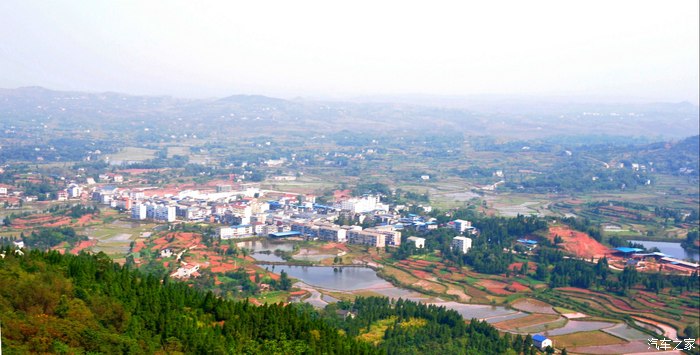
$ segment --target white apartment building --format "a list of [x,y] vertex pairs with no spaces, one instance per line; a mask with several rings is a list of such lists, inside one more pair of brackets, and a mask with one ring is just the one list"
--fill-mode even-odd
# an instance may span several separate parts
[[384,234],[372,231],[364,230],[348,230],[347,235],[348,243],[352,244],[356,244],[377,247],[386,247],[386,237]]
[[155,214],[154,219],[158,221],[162,221],[171,222],[175,221],[176,217],[176,206],[157,205],[155,209]]
[[353,198],[340,202],[340,209],[350,211],[354,213],[363,213],[372,211],[377,210],[387,210],[386,205],[379,203],[380,199],[378,196],[368,195],[370,196],[364,196],[361,198]]
[[466,230],[471,228],[473,224],[469,221],[461,220],[462,219],[457,219],[452,222],[455,229],[456,230],[460,233],[464,233]]
[[347,231],[339,226],[332,224],[325,224],[321,225],[318,225],[318,237],[320,240],[327,241],[343,243],[347,242]]
[[251,225],[235,225],[228,227],[223,227],[219,228],[219,235],[222,240],[241,238],[244,238],[253,235],[254,231],[254,227]]
[[132,219],[141,220],[145,220],[147,217],[147,206],[142,204],[134,204],[131,209],[131,217]]
[[469,249],[470,249],[472,244],[472,240],[470,238],[458,236],[459,237],[454,237],[452,242],[451,245],[453,250],[457,250],[461,252],[463,254],[467,253]]

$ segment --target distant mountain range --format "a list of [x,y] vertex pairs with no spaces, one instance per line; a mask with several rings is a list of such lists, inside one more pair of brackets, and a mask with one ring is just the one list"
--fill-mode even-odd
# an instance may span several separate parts
[[168,133],[188,132],[204,136],[266,134],[293,132],[333,132],[345,129],[357,131],[399,131],[419,133],[460,132],[466,135],[487,135],[523,138],[530,138],[563,135],[599,134],[621,136],[640,136],[671,139],[676,139],[699,133],[699,107],[688,103],[627,104],[566,102],[561,99],[549,102],[538,100],[516,99],[459,101],[458,98],[418,97],[382,98],[348,101],[287,100],[257,95],[237,95],[216,99],[184,99],[165,96],[138,96],[115,93],[93,93],[56,91],[38,87],[26,87],[15,89],[0,89],[0,128],[40,125],[65,130],[91,130],[107,132],[114,129],[125,130],[161,130]]

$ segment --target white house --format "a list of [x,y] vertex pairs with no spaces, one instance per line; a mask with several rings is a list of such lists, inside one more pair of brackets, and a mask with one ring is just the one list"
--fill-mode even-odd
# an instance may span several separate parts
[[425,247],[425,238],[416,237],[412,236],[413,237],[408,237],[407,240],[414,243],[415,247],[421,249]]
[[168,248],[166,248],[160,251],[160,257],[165,258],[171,257],[173,254],[173,253],[172,249]]
[[453,250],[457,250],[464,254],[466,254],[471,247],[472,243],[472,241],[470,238],[458,236],[459,237],[454,237],[452,242],[451,245],[453,249]]
[[545,350],[548,346],[553,348],[553,343],[551,339],[550,339],[545,336],[538,334],[537,334],[532,337],[533,343],[533,345],[541,350]]

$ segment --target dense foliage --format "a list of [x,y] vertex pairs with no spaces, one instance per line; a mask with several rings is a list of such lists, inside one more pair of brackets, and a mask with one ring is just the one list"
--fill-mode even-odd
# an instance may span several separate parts
[[43,228],[38,231],[32,231],[30,235],[22,238],[26,246],[28,246],[34,249],[47,250],[64,242],[71,245],[83,240],[88,240],[87,236],[82,235],[78,235],[74,229],[70,227],[57,227],[55,228]]
[[271,354],[278,353],[297,353],[358,354],[379,352],[370,345],[339,334],[338,330],[311,312],[295,306],[272,305],[254,306],[246,302],[226,301],[182,284],[139,273],[113,263],[106,255],[62,255],[57,252],[46,253],[34,250],[22,256],[8,248],[4,250],[5,257],[0,260],[0,284],[13,286],[0,288],[0,315],[3,326],[3,350],[8,354],[36,352],[57,352],[151,353],[158,352]]
[[494,327],[483,321],[472,320],[471,322],[465,322],[459,313],[441,306],[429,305],[403,300],[391,301],[387,298],[371,297],[367,298],[359,297],[353,302],[342,302],[326,307],[326,313],[335,317],[335,324],[351,336],[357,336],[375,330],[380,323],[387,324],[378,346],[388,354],[418,354],[422,353],[439,354],[516,354],[526,349],[525,353],[536,353],[534,348],[530,347],[531,339],[520,336],[512,337],[508,334],[502,337]]

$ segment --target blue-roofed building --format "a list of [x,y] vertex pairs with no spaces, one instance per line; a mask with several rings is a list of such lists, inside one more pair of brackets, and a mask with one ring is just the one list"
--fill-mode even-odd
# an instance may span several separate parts
[[530,251],[537,247],[538,243],[537,241],[528,239],[517,239],[516,241],[520,244],[526,247]]
[[537,334],[533,336],[532,335],[533,345],[541,350],[545,350],[548,346],[553,348],[553,345],[552,340],[543,335]]
[[270,232],[269,237],[274,238],[282,238],[299,236],[303,235],[300,232],[296,231],[290,231],[286,232],[281,232],[271,233]]
[[644,251],[644,250],[639,248],[623,247],[618,247],[614,249],[617,253],[625,254],[629,254],[638,253]]

